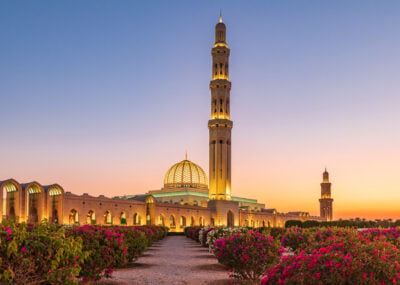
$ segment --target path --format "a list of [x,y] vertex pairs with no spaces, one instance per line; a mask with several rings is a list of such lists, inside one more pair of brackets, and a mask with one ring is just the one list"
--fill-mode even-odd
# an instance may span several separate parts
[[224,285],[231,284],[229,277],[229,273],[219,264],[214,256],[208,252],[208,250],[192,240],[182,236],[168,236],[165,239],[149,248],[142,257],[139,258],[136,262],[114,272],[112,278],[99,282],[104,285],[129,284],[155,284],[159,285],[164,284],[175,284],[179,285],[188,284],[195,284]]

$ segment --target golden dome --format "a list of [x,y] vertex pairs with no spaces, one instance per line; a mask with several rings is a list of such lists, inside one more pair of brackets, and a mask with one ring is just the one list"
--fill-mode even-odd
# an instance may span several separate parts
[[164,180],[164,188],[197,188],[208,189],[208,180],[205,171],[201,167],[194,163],[186,159],[182,161],[175,164],[166,172]]

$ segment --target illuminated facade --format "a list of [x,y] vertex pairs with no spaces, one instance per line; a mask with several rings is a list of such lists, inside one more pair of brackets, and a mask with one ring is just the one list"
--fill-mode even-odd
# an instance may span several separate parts
[[46,219],[52,222],[62,224],[141,225],[150,224],[167,226],[172,231],[183,231],[184,227],[196,225],[266,227],[282,227],[287,220],[332,220],[332,211],[331,186],[328,173],[324,172],[324,180],[321,184],[321,217],[312,217],[306,212],[279,213],[276,209],[266,209],[264,204],[258,203],[257,200],[232,196],[231,189],[231,132],[233,124],[230,118],[230,96],[231,84],[229,80],[229,60],[230,50],[226,42],[226,27],[221,18],[215,29],[215,42],[212,49],[212,79],[210,83],[211,99],[211,117],[208,122],[209,134],[209,181],[204,170],[198,165],[188,160],[186,155],[184,160],[174,164],[167,171],[164,178],[164,187],[158,190],[153,190],[143,195],[130,195],[108,198],[102,195],[95,197],[88,194],[78,195],[67,192],[58,184],[43,186],[37,182],[21,184],[13,179],[0,181],[0,219],[12,219],[22,222],[36,222]]
[[234,123],[230,120],[230,96],[231,84],[229,80],[229,60],[230,50],[226,42],[226,27],[222,20],[222,15],[215,29],[215,43],[211,51],[212,57],[212,79],[209,86],[211,93],[211,118],[208,123],[209,133],[209,173],[210,177],[209,192],[209,200],[231,200],[231,131]]
[[325,168],[325,170],[323,174],[323,180],[321,184],[321,198],[319,199],[320,205],[320,217],[327,221],[331,221],[333,218],[333,210],[332,203],[333,205],[333,200],[331,197],[331,184],[329,180],[329,174]]

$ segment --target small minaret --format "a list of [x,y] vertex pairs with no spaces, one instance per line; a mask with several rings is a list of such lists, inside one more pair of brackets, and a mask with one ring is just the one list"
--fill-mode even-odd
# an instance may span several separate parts
[[333,200],[331,197],[331,184],[329,180],[329,174],[325,167],[325,170],[323,174],[323,180],[321,184],[321,198],[319,199],[320,205],[320,217],[326,220],[327,221],[331,221],[333,217],[333,210],[332,206]]
[[230,119],[230,97],[231,83],[229,80],[229,60],[230,50],[226,41],[226,27],[222,20],[221,14],[219,20],[215,28],[215,42],[211,51],[212,59],[212,79],[209,86],[211,93],[211,116],[208,122],[209,134],[209,200],[231,200],[231,131],[233,123]]

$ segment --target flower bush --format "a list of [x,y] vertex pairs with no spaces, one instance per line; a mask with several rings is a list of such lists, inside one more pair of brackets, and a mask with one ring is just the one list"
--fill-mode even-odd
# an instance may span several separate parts
[[67,235],[70,236],[81,239],[83,243],[83,249],[91,253],[85,261],[84,265],[79,275],[85,281],[91,281],[98,280],[104,277],[111,277],[114,268],[123,266],[127,264],[128,260],[126,244],[123,240],[124,236],[110,227],[95,226],[90,225],[76,226],[68,230]]
[[220,263],[226,266],[226,268],[232,272],[231,276],[240,280],[247,280],[251,282],[255,282],[259,280],[263,273],[273,265],[277,263],[280,258],[282,250],[279,241],[274,240],[273,236],[265,236],[259,233],[255,233],[251,230],[246,233],[237,233],[230,236],[217,239],[214,244],[214,253]]
[[203,227],[197,226],[193,227],[189,227],[185,228],[184,232],[187,237],[192,239],[198,242],[199,242],[199,233],[202,228]]
[[268,228],[270,229],[266,229],[268,230],[264,232],[264,234],[268,234],[272,236],[276,239],[281,239],[284,234],[286,233],[286,229],[284,228]]
[[248,228],[237,227],[239,228],[234,228],[228,227],[230,228],[226,228],[218,227],[220,228],[215,228],[210,231],[207,233],[206,246],[209,248],[210,252],[214,252],[215,242],[216,240],[221,238],[225,236],[231,236],[237,233],[243,233],[243,234],[248,232]]
[[207,241],[207,237],[208,233],[214,229],[213,227],[205,227],[201,229],[200,228],[199,235],[199,240],[200,244],[206,247],[208,246]]
[[9,221],[5,221],[0,227],[0,284],[36,284],[40,283],[63,284],[78,284],[77,278],[88,255],[83,249],[80,239],[73,237],[67,237],[64,229],[52,224],[45,222],[35,225],[23,223],[19,224]]
[[167,228],[154,226],[139,226],[135,227],[119,226],[99,226],[89,225],[66,228],[44,222],[35,225],[23,223],[19,224],[11,221],[5,221],[0,226],[0,284],[76,284],[81,281],[95,281],[105,277],[110,277],[114,269],[122,267],[137,258],[153,243],[165,237],[167,233]]
[[95,281],[104,278],[110,278],[115,268],[121,268],[141,255],[146,248],[154,242],[166,236],[166,229],[154,226],[136,226],[132,227],[122,226],[103,226],[85,225],[80,227],[76,226],[71,228],[67,231],[68,236],[72,236],[82,239],[83,246],[83,250],[91,252],[84,263],[79,276],[84,281]]
[[385,237],[387,241],[389,241],[397,246],[400,246],[400,230],[399,228],[395,228],[383,229],[371,228],[373,229],[364,229],[360,231],[359,232],[360,236],[370,241],[378,240],[382,238],[383,237]]
[[[260,276],[265,275],[261,280],[261,284],[394,284],[400,282],[400,253],[399,249],[400,235],[400,229],[395,228],[385,229],[369,229],[357,230],[353,228],[311,228],[303,229],[295,227],[290,229],[274,228],[259,228],[257,233],[245,228],[201,228],[194,229],[187,228],[187,236],[199,241],[209,247],[220,263],[232,272],[231,276],[238,279],[243,283],[259,283]],[[284,252],[284,247],[295,250],[293,252]]]
[[290,256],[282,258],[281,262],[267,272],[265,277],[261,281],[261,285],[278,284],[383,284],[394,284],[400,281],[400,265],[398,260],[400,251],[392,244],[386,242],[368,243],[361,241],[349,251],[343,243],[335,243],[329,246],[315,249],[309,254],[303,251],[297,256]]
[[294,227],[293,228],[289,228],[286,232],[282,237],[281,242],[283,247],[290,249],[294,251],[299,250],[297,249],[304,248],[308,243],[308,232],[302,229],[303,228]]

